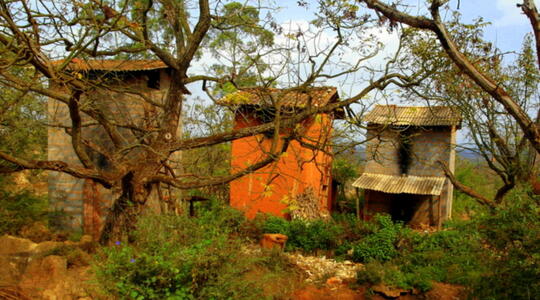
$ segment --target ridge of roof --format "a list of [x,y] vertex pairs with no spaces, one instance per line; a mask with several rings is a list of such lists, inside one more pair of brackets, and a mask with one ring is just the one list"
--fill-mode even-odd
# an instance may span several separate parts
[[[86,59],[74,58],[67,64],[66,69],[73,71],[88,71],[92,70],[99,71],[124,72],[135,71],[148,71],[152,70],[165,69],[169,68],[163,61],[154,59],[127,60],[113,59],[102,60],[94,59]],[[51,63],[54,65],[61,65],[66,60],[58,60]]]
[[305,90],[270,88],[258,87],[242,88],[237,91],[222,97],[218,102],[218,104],[229,106],[238,105],[253,105],[268,106],[273,105],[273,101],[279,101],[282,106],[302,108],[306,106],[310,103],[315,106],[322,106],[334,101],[338,98],[337,88],[329,86],[322,86],[320,87],[310,87]]
[[364,121],[374,124],[402,126],[404,125],[421,126],[460,126],[462,119],[460,112],[455,106],[408,106],[386,105],[376,105],[375,108],[363,117]]

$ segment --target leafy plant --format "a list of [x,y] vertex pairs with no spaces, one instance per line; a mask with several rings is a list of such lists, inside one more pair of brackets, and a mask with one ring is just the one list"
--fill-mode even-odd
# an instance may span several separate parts
[[339,243],[339,237],[342,231],[341,226],[331,221],[316,220],[312,221],[307,221],[298,219],[290,221],[288,221],[282,218],[271,216],[266,221],[263,226],[263,233],[277,233],[284,234],[288,236],[286,247],[287,250],[301,250],[311,252],[318,250],[327,250],[334,249]]
[[[242,213],[230,208],[214,204],[210,209],[198,211],[198,218],[190,218],[186,216],[149,216],[140,220],[135,236],[136,241],[128,246],[119,240],[116,245],[104,249],[96,263],[95,267],[98,281],[106,292],[120,298],[137,299],[256,299],[281,295],[288,292],[292,282],[290,268],[281,254],[269,252],[255,253],[242,251],[243,240],[238,235],[245,221]],[[265,287],[272,282],[281,282],[285,288],[267,291]]]
[[353,247],[353,259],[358,262],[383,261],[390,260],[398,254],[396,247],[396,245],[400,237],[406,230],[401,222],[394,223],[389,215],[378,214],[374,218],[374,222],[376,226],[372,234],[368,235],[362,239]]
[[17,192],[9,192],[0,190],[0,234],[17,234],[24,225],[33,223],[39,221],[45,221],[47,218],[47,211],[48,203],[46,198],[44,197],[37,196],[27,191]]

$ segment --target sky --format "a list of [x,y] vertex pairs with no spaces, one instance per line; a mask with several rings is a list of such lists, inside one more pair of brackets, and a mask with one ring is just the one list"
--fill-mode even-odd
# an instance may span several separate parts
[[[481,17],[485,22],[489,22],[484,31],[484,38],[492,43],[504,53],[520,50],[524,36],[532,32],[530,23],[517,4],[523,2],[519,0],[454,0],[449,2],[449,6],[453,9],[458,10],[462,15],[462,21],[470,23]],[[312,5],[307,9],[296,5],[297,1],[280,1],[278,4],[284,8],[275,17],[281,24],[301,24],[313,19],[312,11],[316,10],[316,6]],[[409,10],[410,14],[420,14],[426,11],[426,7],[425,0],[406,0],[405,3],[410,5]],[[378,33],[381,40],[387,43],[386,48],[390,51],[396,48],[397,42],[397,36],[390,36],[387,31],[382,31]],[[458,143],[465,143],[466,139],[466,132],[462,130],[458,135]],[[540,8],[540,0],[535,0],[536,5]],[[359,89],[351,88],[351,93]]]
[[[515,5],[523,0],[451,0],[448,5],[461,13],[463,22],[471,22],[475,19],[482,17],[484,21],[492,23],[485,28],[485,39],[491,42],[504,53],[520,50],[524,35],[531,32],[531,27],[526,17],[521,13],[521,9]],[[273,10],[272,14],[277,23],[281,25],[285,32],[293,32],[298,28],[305,30],[310,26],[309,22],[314,19],[314,12],[318,10],[317,1],[308,1],[307,7],[302,7],[298,5],[296,0],[276,0],[275,4],[281,8],[277,13]],[[396,33],[392,34],[383,28],[373,33],[385,46],[383,53],[369,62],[373,65],[382,64],[387,61],[387,57],[397,48],[398,38]],[[409,14],[421,14],[426,12],[426,0],[403,0],[408,6]],[[194,73],[199,73],[215,61],[209,53],[206,58],[202,59],[197,66],[193,66]],[[318,42],[330,44],[335,38],[335,34],[327,31]],[[282,35],[275,37],[276,43],[286,42],[287,38]],[[355,53],[346,53],[344,58],[354,61]],[[348,88],[347,92],[352,94],[360,89],[356,88]],[[540,7],[540,0],[535,0],[538,6]],[[329,84],[335,84],[339,83],[330,81]],[[364,7],[362,10],[371,11]],[[356,75],[361,77],[362,73]]]
[[[471,23],[480,16],[485,22],[491,23],[484,28],[485,39],[491,42],[504,53],[520,50],[524,36],[532,31],[529,21],[522,13],[520,8],[515,5],[523,0],[453,0],[448,3],[451,9],[459,11],[462,15],[462,22]],[[307,29],[310,21],[314,19],[314,12],[318,9],[316,1],[308,1],[308,7],[302,7],[298,5],[296,0],[277,1],[276,4],[282,8],[273,15],[277,23],[281,25],[285,32],[294,32],[296,28]],[[345,79],[342,77],[336,80],[330,80],[321,84],[337,86],[341,96],[354,95],[368,83],[361,72]],[[387,57],[397,48],[398,42],[397,33],[389,33],[384,27],[373,32],[377,39],[383,43],[385,47],[383,52],[370,61],[371,66],[381,65],[387,61]],[[409,14],[426,14],[426,0],[403,0],[408,6]],[[377,103],[382,104],[386,101],[393,103],[399,103],[399,99],[380,99],[375,96],[362,102],[373,104]],[[335,34],[327,31],[318,42],[330,44],[335,38]],[[355,60],[356,53],[345,53],[343,59]],[[287,38],[283,36],[276,36],[276,43],[286,42]],[[199,89],[194,89],[197,96],[205,97]],[[458,141],[463,141],[465,131],[458,136]],[[210,57],[201,61],[211,62],[215,61]],[[540,0],[535,0],[537,7],[540,7]],[[509,60],[513,57],[508,55]]]
[[[482,17],[484,21],[492,23],[485,29],[485,37],[503,51],[512,51],[520,48],[524,35],[532,32],[530,24],[527,18],[522,14],[521,9],[516,6],[521,0],[453,0],[448,2],[451,8],[459,11],[462,15],[462,19],[466,22],[471,22],[475,19]],[[282,8],[281,12],[275,15],[275,18],[282,23],[293,21],[294,22],[309,21],[314,16],[309,12],[316,9],[316,5],[312,3],[309,7],[309,11],[306,8],[297,6],[297,1],[287,0],[285,1],[279,1],[278,5]],[[426,6],[425,0],[406,0],[405,3],[410,6],[409,10],[412,14],[424,11]],[[540,0],[535,0],[536,5],[540,10]]]

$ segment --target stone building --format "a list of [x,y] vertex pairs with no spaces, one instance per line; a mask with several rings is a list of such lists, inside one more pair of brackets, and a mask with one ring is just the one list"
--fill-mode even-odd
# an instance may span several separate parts
[[[258,213],[267,213],[288,218],[292,217],[313,218],[328,215],[335,197],[331,174],[332,162],[329,143],[332,132],[333,119],[342,117],[342,112],[327,114],[318,114],[304,121],[293,128],[286,128],[281,132],[295,130],[300,139],[291,141],[287,150],[276,163],[271,164],[255,172],[230,182],[230,205],[245,212],[247,217],[252,218]],[[257,125],[274,120],[276,107],[281,107],[281,112],[285,116],[297,113],[309,105],[321,106],[338,101],[338,93],[335,87],[308,88],[307,92],[257,88],[244,89],[224,97],[220,102],[235,109],[234,129],[239,129]],[[236,172],[265,158],[272,144],[273,132],[238,139],[232,142],[232,151],[231,172]]]
[[[107,119],[123,125],[116,128],[127,143],[137,141],[136,133],[128,126],[147,128],[156,122],[158,114],[155,106],[150,102],[163,103],[169,84],[169,69],[163,62],[156,60],[88,60],[74,59],[65,68],[66,72],[77,73],[80,77],[89,79],[89,88],[81,97],[80,106],[87,108],[99,108]],[[49,172],[48,185],[51,210],[62,211],[67,217],[67,224],[62,225],[73,228],[83,228],[86,233],[97,235],[115,192],[104,188],[90,180],[78,179],[64,173]],[[66,104],[51,98],[48,102],[48,159],[63,161],[76,166],[82,166],[73,148],[69,130],[71,122]],[[112,144],[104,128],[88,116],[83,114],[82,119],[85,124],[82,130],[82,136],[107,151],[112,150]],[[109,167],[104,156],[98,152],[90,151],[91,158],[96,166],[105,170]],[[51,89],[64,90],[61,86],[51,85]],[[63,64],[59,60],[56,65]],[[134,150],[128,153],[134,155]]]
[[366,163],[364,173],[353,183],[354,187],[364,190],[365,199],[362,210],[363,218],[368,219],[376,213],[388,213],[396,220],[401,220],[413,227],[426,226],[440,226],[441,222],[451,217],[453,193],[453,186],[445,176],[437,161],[443,161],[453,173],[455,166],[455,152],[456,132],[461,126],[461,116],[455,108],[439,106],[419,107],[388,105],[378,105],[363,118],[367,125],[367,134]]

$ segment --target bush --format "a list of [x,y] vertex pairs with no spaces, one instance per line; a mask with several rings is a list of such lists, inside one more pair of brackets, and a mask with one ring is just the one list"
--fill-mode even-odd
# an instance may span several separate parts
[[25,225],[40,221],[46,221],[47,217],[47,213],[48,203],[46,198],[36,196],[27,191],[15,193],[0,190],[0,234],[9,234],[14,235],[18,233],[21,228]]
[[507,196],[506,205],[498,208],[494,214],[483,216],[474,220],[468,230],[477,232],[485,246],[478,259],[484,264],[486,270],[481,280],[473,282],[472,286],[474,295],[483,299],[533,299],[540,294],[540,242],[540,208],[538,196],[528,195],[526,191],[517,189]]
[[[387,285],[405,289],[417,288],[422,291],[429,290],[433,281],[457,284],[467,284],[481,276],[483,270],[475,256],[481,248],[477,239],[472,239],[457,231],[442,231],[431,234],[422,234],[410,231],[402,236],[402,248],[392,248],[391,255],[380,255],[371,257],[364,270],[359,271],[358,276],[359,283],[377,283],[374,278]],[[374,269],[379,270],[375,277]]]
[[404,228],[402,223],[394,223],[389,215],[378,214],[374,218],[374,223],[375,227],[372,234],[368,235],[362,239],[357,244],[353,246],[353,260],[360,262],[378,261],[382,262],[390,260],[398,254],[396,247],[399,238],[405,233],[406,229]]
[[[183,216],[146,216],[139,221],[134,244],[126,245],[119,240],[115,246],[105,248],[98,258],[95,266],[97,279],[104,290],[115,297],[134,299],[256,299],[271,296],[284,296],[280,293],[288,293],[292,283],[290,268],[285,258],[278,253],[267,252],[257,253],[242,250],[244,241],[237,235],[245,220],[242,214],[232,209],[216,205],[209,209],[198,212],[199,218],[191,218]],[[276,278],[284,279],[283,288],[267,291],[266,286],[271,286],[271,282],[279,282]]]
[[336,248],[339,243],[339,236],[341,235],[342,229],[339,225],[331,221],[315,220],[311,221],[299,220],[299,219],[290,221],[274,216],[269,216],[263,226],[263,233],[277,233],[284,234],[288,236],[286,247],[287,250],[302,250],[308,252],[313,252],[317,250],[330,250]]
[[506,205],[502,205],[491,214],[479,214],[471,221],[451,222],[444,230],[429,234],[425,234],[401,229],[397,225],[392,225],[385,219],[377,219],[378,227],[374,233],[361,240],[355,247],[355,255],[366,262],[365,269],[358,272],[358,282],[372,284],[383,283],[387,285],[406,289],[415,288],[424,291],[430,289],[433,281],[464,285],[469,289],[471,295],[479,299],[532,299],[540,294],[540,237],[540,206],[537,198],[518,190],[508,196]]

